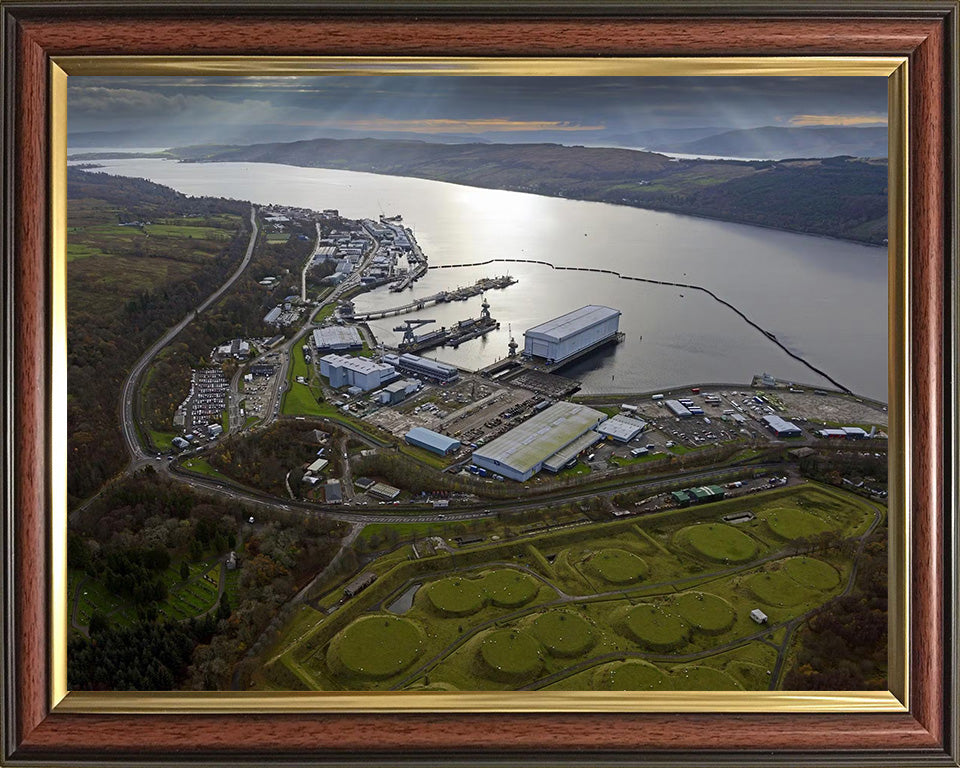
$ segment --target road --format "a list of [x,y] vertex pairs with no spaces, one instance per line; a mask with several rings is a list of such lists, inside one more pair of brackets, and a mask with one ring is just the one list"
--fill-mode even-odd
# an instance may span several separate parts
[[136,426],[135,401],[139,388],[139,382],[144,372],[160,351],[176,337],[194,318],[218,300],[233,284],[249,265],[257,238],[258,230],[256,219],[256,208],[251,207],[250,219],[252,228],[251,237],[244,257],[237,269],[221,286],[193,311],[170,329],[147,350],[136,363],[124,383],[121,396],[121,422],[124,438],[131,456],[127,471],[131,472],[148,463],[156,464],[155,458],[141,445]]

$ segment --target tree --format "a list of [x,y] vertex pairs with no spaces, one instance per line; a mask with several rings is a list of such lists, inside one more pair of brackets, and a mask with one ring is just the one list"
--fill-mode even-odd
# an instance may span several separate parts
[[231,607],[229,601],[228,595],[225,591],[221,596],[217,611],[217,619],[222,620],[227,619],[231,614]]
[[91,637],[106,631],[109,627],[109,623],[105,615],[99,611],[94,611],[90,618],[88,630]]
[[190,573],[189,567],[186,561],[182,561],[180,568],[180,574],[181,580],[188,580]]

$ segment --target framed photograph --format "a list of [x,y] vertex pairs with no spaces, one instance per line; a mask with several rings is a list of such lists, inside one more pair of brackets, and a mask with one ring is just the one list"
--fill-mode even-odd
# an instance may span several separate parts
[[956,378],[957,2],[883,4],[511,4],[192,5],[3,2],[5,379],[4,764],[439,764],[958,764]]

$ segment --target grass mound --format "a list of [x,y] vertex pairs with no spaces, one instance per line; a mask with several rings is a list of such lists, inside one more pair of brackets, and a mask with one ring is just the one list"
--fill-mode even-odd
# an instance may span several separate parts
[[526,632],[519,630],[503,629],[491,632],[482,639],[479,650],[487,675],[496,680],[516,683],[532,678],[540,671],[542,664],[539,644],[535,638]]
[[647,564],[642,558],[626,550],[614,548],[607,548],[593,554],[589,561],[588,566],[591,571],[604,580],[613,584],[627,584],[635,582],[645,577],[649,571]]
[[703,666],[676,667],[671,673],[670,680],[675,690],[705,691],[710,690],[744,690],[743,685],[732,677],[719,669]]
[[807,557],[796,557],[787,560],[782,568],[787,574],[801,585],[823,591],[832,589],[840,584],[840,573],[831,565],[818,559]]
[[327,657],[330,669],[372,679],[383,679],[393,676],[409,666],[421,654],[423,639],[417,627],[409,620],[387,615],[376,615],[359,618],[339,633],[331,642]]
[[644,603],[631,608],[626,614],[623,622],[629,636],[642,645],[652,650],[661,651],[671,650],[684,644],[688,638],[689,630],[673,606],[658,606],[651,603]]
[[623,691],[662,690],[670,690],[671,686],[667,675],[654,665],[640,660],[605,665],[598,670],[594,679],[595,687],[600,690]]
[[571,657],[580,655],[590,649],[596,641],[590,624],[578,615],[562,611],[550,611],[539,616],[530,627],[531,632],[551,655],[561,657]]
[[482,579],[469,579],[461,577],[451,577],[428,584],[425,591],[430,603],[443,616],[466,616],[477,612],[484,607],[486,600]]
[[801,509],[780,507],[770,510],[762,515],[770,529],[779,537],[790,540],[814,536],[832,529],[833,527],[816,515]]
[[783,570],[762,573],[756,573],[747,578],[744,582],[751,592],[761,601],[770,606],[794,606],[809,600],[813,595],[810,590],[800,585]]
[[474,614],[490,603],[498,607],[511,608],[523,605],[531,600],[538,594],[540,586],[536,580],[527,574],[512,569],[503,568],[487,572],[476,578],[468,578],[457,576],[442,579],[427,585],[424,589],[430,604],[443,617],[460,617]]
[[508,569],[500,569],[486,574],[481,582],[486,596],[497,607],[515,607],[523,605],[533,599],[539,591],[539,584],[535,579],[524,573]]
[[677,534],[698,553],[709,559],[720,562],[744,562],[753,559],[757,553],[757,544],[751,537],[730,525],[719,523],[707,523],[685,527]]
[[688,592],[679,596],[677,600],[677,607],[684,620],[694,627],[704,632],[712,634],[723,632],[731,627],[735,618],[734,610],[727,601],[713,594],[698,592]]

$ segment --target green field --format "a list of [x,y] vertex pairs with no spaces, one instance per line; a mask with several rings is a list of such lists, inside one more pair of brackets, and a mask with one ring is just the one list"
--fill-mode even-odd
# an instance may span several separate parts
[[660,605],[649,603],[643,603],[629,610],[622,619],[626,634],[641,645],[651,650],[662,651],[672,650],[684,644],[689,634],[689,628],[672,605]]
[[591,648],[596,640],[590,624],[576,613],[554,610],[540,615],[531,625],[530,630],[548,652],[553,656],[572,657],[581,655]]
[[[524,686],[554,690],[767,690],[780,645],[788,641],[784,626],[844,591],[852,567],[849,555],[835,549],[815,555],[797,555],[766,522],[773,513],[787,517],[812,510],[835,530],[858,536],[867,530],[872,508],[856,496],[812,485],[761,492],[747,497],[627,519],[571,527],[558,520],[557,529],[514,540],[500,528],[485,532],[483,541],[461,550],[451,541],[459,527],[448,522],[432,525],[432,534],[450,539],[452,551],[412,560],[409,546],[379,557],[364,567],[379,575],[375,584],[337,609],[340,593],[334,589],[316,605],[332,613],[312,613],[281,632],[279,660],[310,688],[324,689],[356,686],[360,691],[393,688],[416,690],[509,690]],[[398,654],[394,666],[374,667],[368,654],[344,664],[341,649],[355,643],[357,621],[382,620],[384,607],[409,591],[413,603],[401,618],[420,633],[416,658],[408,662],[409,653]],[[745,508],[755,512],[756,519],[735,527],[721,522],[723,516]],[[397,525],[396,535],[426,534],[422,523]],[[770,617],[767,626],[756,625],[749,614],[759,607]],[[391,526],[382,522],[366,528],[365,533],[384,535]],[[265,674],[264,687],[283,676]],[[390,637],[377,641],[390,647]]]
[[600,551],[590,558],[589,563],[591,570],[604,580],[612,584],[629,584],[643,579],[649,573],[649,568],[644,560],[631,552],[620,549],[608,548]]
[[363,617],[349,626],[331,644],[328,654],[328,663],[333,669],[342,668],[344,673],[374,679],[390,677],[409,666],[421,654],[423,642],[420,632],[414,624],[404,619],[383,615]]
[[486,635],[480,644],[479,654],[485,666],[485,673],[496,679],[517,682],[532,678],[542,667],[539,642],[527,632],[516,630],[497,630]]
[[679,531],[678,538],[689,545],[695,552],[711,560],[722,562],[742,562],[750,560],[755,557],[758,548],[755,541],[733,526],[722,523],[706,523],[701,525],[690,526]]

